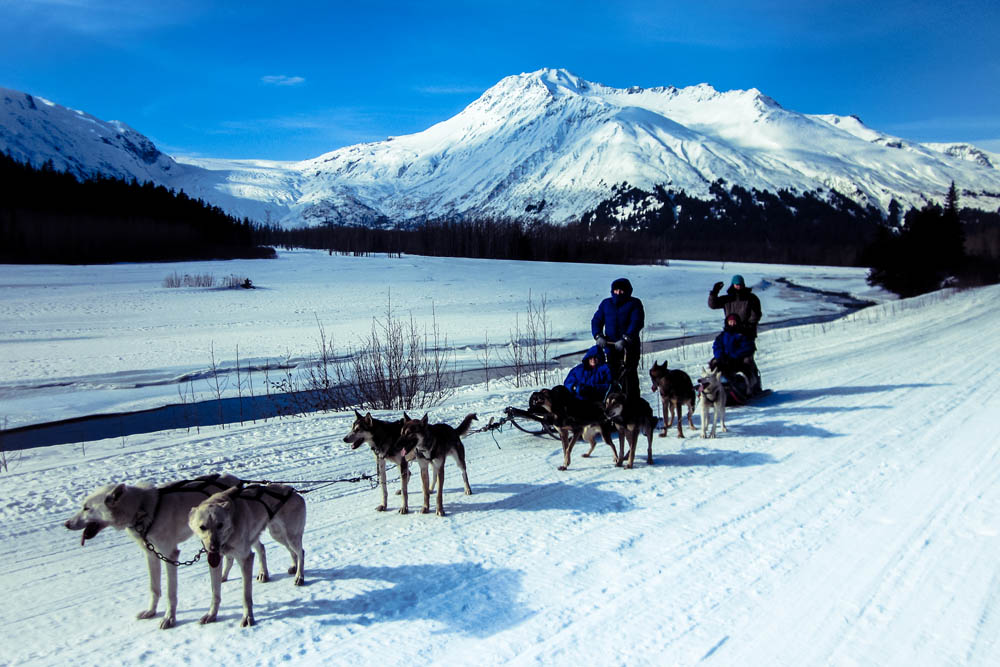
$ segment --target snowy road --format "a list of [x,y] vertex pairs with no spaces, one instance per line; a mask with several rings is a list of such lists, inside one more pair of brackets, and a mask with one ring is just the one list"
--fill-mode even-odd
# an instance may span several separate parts
[[[3,661],[12,664],[276,664],[449,664],[988,665],[1000,662],[1000,436],[1000,376],[982,361],[1000,358],[998,286],[877,306],[838,322],[761,334],[759,363],[772,396],[729,413],[730,431],[714,440],[659,438],[654,441],[655,465],[615,470],[604,446],[560,474],[558,443],[506,429],[493,440],[488,433],[466,436],[473,496],[463,496],[454,464],[446,467],[445,517],[374,512],[379,493],[363,484],[340,484],[307,494],[306,587],[296,589],[283,571],[288,556],[268,537],[274,580],[254,587],[257,627],[240,630],[239,583],[225,583],[219,623],[203,627],[196,622],[210,602],[207,569],[202,562],[181,571],[178,627],[167,632],[134,617],[146,600],[145,566],[139,550],[124,534],[106,531],[84,546],[61,525],[91,488],[112,480],[170,480],[225,469],[246,478],[323,480],[373,470],[370,454],[344,446],[348,415],[323,415],[220,430],[178,431],[27,451],[0,479],[3,490],[0,586],[5,592]],[[465,388],[431,417],[456,424],[467,411],[496,416],[504,405],[524,405],[528,392],[495,384]],[[670,363],[696,374],[708,348],[702,344],[671,355]],[[411,485],[411,507],[419,505],[419,482]],[[195,553],[189,541],[181,557]]]

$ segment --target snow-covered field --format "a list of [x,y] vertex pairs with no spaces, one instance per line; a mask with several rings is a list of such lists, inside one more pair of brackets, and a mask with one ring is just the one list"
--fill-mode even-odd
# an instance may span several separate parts
[[[0,473],[2,659],[6,664],[443,664],[992,665],[1000,661],[1000,579],[996,557],[1000,532],[1000,378],[984,360],[997,359],[1000,286],[885,303],[832,323],[764,332],[758,360],[771,395],[728,414],[729,432],[714,440],[655,438],[653,466],[614,469],[606,447],[559,473],[559,443],[508,430],[465,437],[473,496],[463,496],[455,465],[446,467],[445,516],[374,512],[379,493],[365,484],[339,483],[307,494],[306,587],[292,587],[285,550],[266,537],[274,578],[254,587],[256,627],[240,630],[240,582],[225,583],[219,622],[204,627],[197,622],[209,604],[208,566],[202,563],[180,570],[178,626],[168,631],[134,617],[147,601],[144,557],[128,536],[108,529],[81,549],[79,535],[61,526],[93,487],[112,481],[168,481],[223,470],[251,479],[325,480],[374,470],[371,454],[343,444],[351,416],[324,414],[221,429],[183,430],[8,453],[9,471]],[[592,306],[619,273],[630,275],[653,323],[666,337],[679,322],[712,324],[702,296],[712,282],[740,270],[752,284],[780,275],[825,288],[864,287],[858,271],[696,264],[633,268],[477,264],[458,260],[332,258],[328,284],[296,299],[292,285],[308,284],[291,255],[251,273],[259,292],[187,292],[137,285],[137,275],[158,276],[170,267],[3,268],[3,362],[7,383],[88,374],[109,378],[124,370],[178,368],[211,344],[240,342],[263,357],[284,339],[308,352],[317,311],[330,329],[336,319],[362,327],[371,313],[344,316],[387,289],[422,315],[434,299],[439,321],[457,329],[453,341],[472,345],[490,325],[506,333],[506,310],[520,308],[526,285],[550,294],[562,335],[585,343]],[[455,425],[468,412],[497,417],[505,405],[525,405],[529,390],[497,383],[464,387],[430,416]],[[774,289],[760,291],[767,317],[810,309]],[[670,352],[670,364],[697,373],[708,345]],[[80,275],[107,281],[106,302],[81,285]],[[39,309],[16,325],[17,303]],[[180,344],[166,344],[170,331],[181,331]],[[193,556],[195,542],[187,542],[180,556]]]
[[[207,400],[212,392],[204,377],[214,359],[223,370],[233,368],[238,352],[241,366],[301,362],[318,354],[319,324],[341,352],[371,330],[372,317],[384,318],[387,305],[400,317],[412,316],[420,329],[430,328],[435,320],[449,344],[458,348],[456,358],[461,367],[479,366],[484,344],[489,340],[493,365],[504,358],[502,350],[517,322],[524,328],[529,295],[537,308],[544,297],[554,339],[552,355],[585,350],[592,342],[589,322],[599,301],[608,295],[612,279],[628,275],[646,308],[646,340],[716,331],[721,327],[721,313],[705,307],[711,284],[741,272],[763,300],[766,321],[839,311],[839,307],[772,282],[783,275],[798,284],[865,294],[867,298],[884,299],[885,295],[867,288],[862,269],[673,261],[670,265],[629,267],[412,257],[346,257],[311,251],[281,252],[278,260],[113,265],[80,267],[0,265],[0,424],[6,419],[8,428],[101,412],[153,407],[180,401],[179,391]],[[163,280],[173,274],[249,277],[258,289],[164,288]],[[228,391],[235,395],[235,378]]]

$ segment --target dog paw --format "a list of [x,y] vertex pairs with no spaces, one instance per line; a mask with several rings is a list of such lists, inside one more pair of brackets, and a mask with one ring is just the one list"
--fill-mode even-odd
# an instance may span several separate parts
[[654,465],[654,461],[652,457],[648,458],[647,459],[647,465]]
[[255,623],[254,619],[252,615],[246,615],[241,619],[240,627],[249,627],[254,625]]
[[383,512],[386,510],[386,506],[384,505],[380,505],[376,507],[376,511],[379,512]]
[[471,488],[467,489],[466,488],[464,495],[472,495],[473,493],[471,489]]
[[429,507],[424,507],[421,509],[421,513],[424,514],[429,514],[430,512]]
[[149,610],[143,610],[137,614],[137,619],[146,619],[153,618],[156,614],[156,609],[151,609]]
[[256,576],[256,581],[261,583],[265,583],[269,581],[269,574],[265,572],[261,572]]
[[202,616],[200,620],[200,624],[206,624],[210,623],[215,622],[216,618],[216,614],[209,613]]
[[590,456],[590,454],[588,453],[584,453],[580,455],[584,458],[589,458]]
[[436,511],[436,515],[440,517],[442,517],[446,516],[446,514],[443,509],[439,509]]
[[169,629],[175,626],[176,622],[175,617],[165,617],[161,622],[159,628],[163,630]]
[[304,586],[305,584],[304,576],[297,576],[294,580],[293,584],[296,586]]
[[398,513],[404,515],[409,513],[408,509],[409,508],[403,507],[399,509]]

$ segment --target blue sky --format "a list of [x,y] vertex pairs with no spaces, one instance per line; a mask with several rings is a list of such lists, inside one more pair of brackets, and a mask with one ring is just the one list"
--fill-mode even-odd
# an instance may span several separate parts
[[1000,153],[1000,4],[997,0],[737,1],[493,1],[356,2],[163,0],[0,0],[0,86],[32,93],[105,119],[125,121],[170,154],[236,158],[305,159],[345,145],[419,131],[455,114],[506,75],[560,66],[586,79],[616,87],[709,84],[720,90],[757,88],[789,109],[806,113],[856,114],[870,127],[918,141],[968,141]]

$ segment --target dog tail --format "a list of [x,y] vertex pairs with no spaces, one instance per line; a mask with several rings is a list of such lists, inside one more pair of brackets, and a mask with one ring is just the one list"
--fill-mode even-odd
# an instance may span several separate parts
[[460,425],[456,430],[459,437],[466,435],[472,422],[477,419],[476,414],[470,412],[464,419]]

